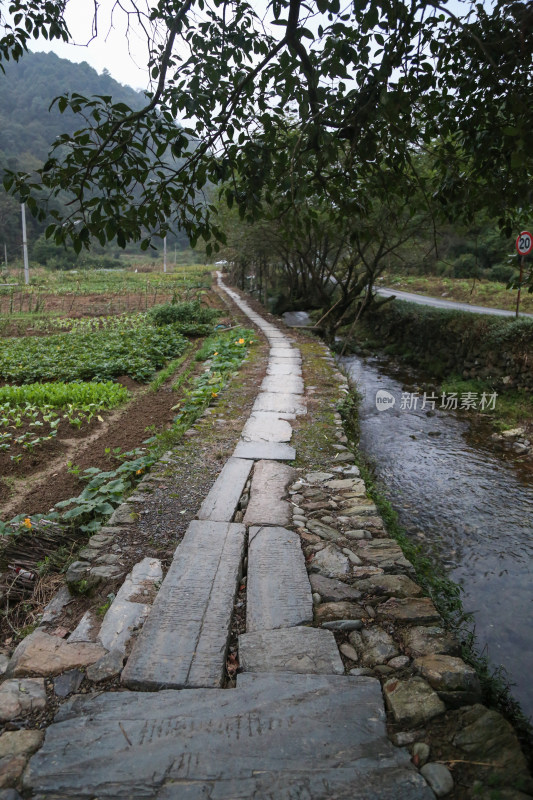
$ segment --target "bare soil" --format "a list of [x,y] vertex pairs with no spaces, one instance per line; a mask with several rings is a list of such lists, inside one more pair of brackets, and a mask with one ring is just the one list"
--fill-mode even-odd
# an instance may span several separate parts
[[[171,425],[176,413],[171,409],[177,403],[177,394],[171,390],[171,383],[176,379],[175,375],[155,392],[126,378],[118,379],[134,392],[133,399],[122,409],[109,413],[102,424],[97,419],[77,430],[68,425],[68,439],[62,439],[58,433],[58,441],[48,443],[18,464],[3,472],[2,491],[10,491],[10,499],[2,506],[2,519],[6,520],[17,514],[47,513],[58,501],[80,494],[85,485],[67,464],[67,460],[81,472],[87,468],[111,469],[118,463],[106,449],[120,448],[123,453],[141,446],[145,439]],[[21,476],[25,480],[13,484],[8,478]],[[180,369],[185,369],[193,355],[193,350]]]
[[[40,292],[36,289],[35,293],[20,292],[15,294],[12,302],[10,296],[0,296],[0,314],[8,314],[14,312],[30,312],[35,309],[35,305],[39,296],[39,312],[50,312],[74,318],[120,314],[128,312],[144,311],[157,304],[168,302],[172,299],[172,292],[164,292],[151,289],[147,292],[143,290],[136,292],[78,294],[74,292],[60,295],[52,293]],[[18,325],[8,328],[12,335],[22,335],[17,333]],[[34,330],[31,335],[40,335]]]

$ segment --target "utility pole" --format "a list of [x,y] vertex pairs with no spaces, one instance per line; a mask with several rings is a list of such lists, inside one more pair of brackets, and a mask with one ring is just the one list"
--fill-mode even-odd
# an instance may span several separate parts
[[525,262],[525,256],[521,256],[520,263],[520,271],[518,289],[517,297],[516,310],[515,315],[517,319],[519,316],[519,311],[521,292]]
[[165,235],[163,245],[164,245],[163,256],[163,270],[165,274],[167,271],[167,238]]
[[23,246],[24,274],[25,285],[29,284],[29,265],[28,258],[27,237],[26,226],[25,205],[23,202],[21,205],[22,226]]

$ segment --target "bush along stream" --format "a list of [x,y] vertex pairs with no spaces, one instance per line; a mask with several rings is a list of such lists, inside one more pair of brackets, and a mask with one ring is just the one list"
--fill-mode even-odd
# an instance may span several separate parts
[[[352,438],[356,441],[359,464],[373,498],[389,528],[415,566],[421,584],[431,596],[447,623],[459,632],[465,659],[477,669],[483,684],[485,702],[504,711],[531,747],[533,698],[528,672],[533,654],[531,638],[531,515],[533,511],[533,488],[526,475],[516,471],[515,464],[494,451],[489,437],[473,438],[468,420],[457,412],[401,407],[401,396],[415,387],[403,382],[375,358],[362,359],[352,356],[343,359],[343,367],[356,391],[344,411]],[[377,400],[381,394],[395,399],[384,408]]]
[[[167,449],[180,440],[184,432],[212,405],[241,365],[255,339],[253,331],[239,327],[213,335],[206,340],[198,351],[192,364],[204,363],[205,367],[198,375],[192,369],[178,387],[182,390],[182,398],[174,407],[177,413],[172,427],[146,440],[143,447],[130,452],[110,455],[122,463],[112,470],[85,469],[78,477],[88,483],[79,495],[60,502],[46,514],[19,514],[7,522],[0,523],[0,604],[4,618],[11,614],[13,630],[26,628],[21,602],[35,593],[39,575],[53,571],[65,572],[75,556],[76,552],[89,536],[95,534]],[[89,588],[86,581],[80,583],[79,590],[83,592]]]

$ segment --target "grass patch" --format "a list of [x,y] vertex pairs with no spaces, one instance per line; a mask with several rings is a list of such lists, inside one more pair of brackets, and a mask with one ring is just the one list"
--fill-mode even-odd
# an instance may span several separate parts
[[295,446],[297,455],[293,466],[315,468],[329,463],[336,453],[331,440],[331,430],[334,423],[335,404],[338,398],[337,382],[333,377],[331,365],[324,359],[324,348],[320,341],[311,339],[297,343],[303,357],[306,385],[320,386],[320,392],[308,398],[308,416],[298,418],[292,423],[294,431],[292,444]]
[[[489,416],[494,427],[500,430],[504,430],[515,427],[525,421],[530,421],[533,416],[533,397],[531,393],[524,390],[512,389],[498,394],[494,408],[486,407],[482,413]],[[460,377],[452,375],[441,383],[440,389],[447,394],[454,392],[460,397],[463,393],[472,392],[480,396],[484,394],[488,396],[494,392],[494,387],[487,382],[480,379],[465,380]]]
[[107,330],[82,333],[73,332],[35,338],[31,337],[7,339],[0,343],[0,377],[10,382],[24,384],[40,381],[107,380],[125,374],[140,382],[148,382],[152,377],[155,370],[163,366],[168,359],[180,355],[187,345],[187,340],[171,326],[159,327],[144,323],[131,328],[126,319],[123,324]]

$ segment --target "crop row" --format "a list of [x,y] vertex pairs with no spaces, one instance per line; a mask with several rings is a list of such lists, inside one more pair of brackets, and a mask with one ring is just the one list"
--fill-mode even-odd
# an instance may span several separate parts
[[[44,291],[48,294],[61,295],[104,293],[118,294],[135,292],[139,293],[151,293],[155,291],[170,294],[176,291],[185,292],[196,289],[208,288],[211,284],[211,274],[204,266],[199,265],[188,267],[180,267],[173,273],[153,272],[149,273],[120,269],[112,270],[54,271],[32,268],[30,275],[31,281],[30,286],[21,288],[26,292],[38,290]],[[1,286],[0,295],[8,295],[13,293],[13,287]],[[17,286],[16,291],[20,291]]]
[[[0,388],[0,452],[7,452],[13,449],[32,452],[41,445],[54,439],[57,435],[59,426],[62,420],[79,430],[84,423],[89,424],[94,417],[103,422],[100,411],[115,407],[128,399],[130,393],[121,385],[109,382],[85,384],[36,384],[21,386],[8,386]],[[15,464],[22,460],[23,452],[16,452],[9,457]]]
[[73,332],[36,338],[32,337],[5,339],[0,342],[0,378],[12,383],[33,383],[39,381],[107,380],[122,375],[127,375],[140,382],[148,382],[156,370],[164,365],[167,359],[181,355],[188,341],[171,326],[158,327],[145,322],[133,327],[125,327],[86,333]]
[[205,409],[216,400],[233,373],[237,371],[246,357],[250,346],[254,341],[254,332],[248,329],[238,328],[212,337],[205,342],[196,355],[196,360],[205,362],[206,368],[194,381],[189,391],[185,393],[184,401],[175,407],[178,412],[174,422],[173,431],[164,431],[159,442],[157,436],[145,443],[149,447],[122,454],[118,458],[133,457],[114,471],[102,471],[96,468],[86,469],[79,477],[89,483],[80,495],[57,503],[53,512],[33,515],[20,514],[7,522],[0,522],[0,536],[16,536],[34,531],[38,534],[42,524],[62,524],[89,533],[95,532],[122,500],[124,495],[154,462],[157,452],[164,444],[166,437],[178,435],[196,421]]
[[0,387],[0,411],[8,407],[22,409],[27,413],[36,407],[41,409],[62,408],[69,406],[82,411],[86,410],[90,407],[94,407],[98,410],[106,408],[113,408],[128,400],[129,396],[128,390],[120,384],[111,381],[103,382],[80,383],[74,382],[36,383],[19,386],[8,386]]

